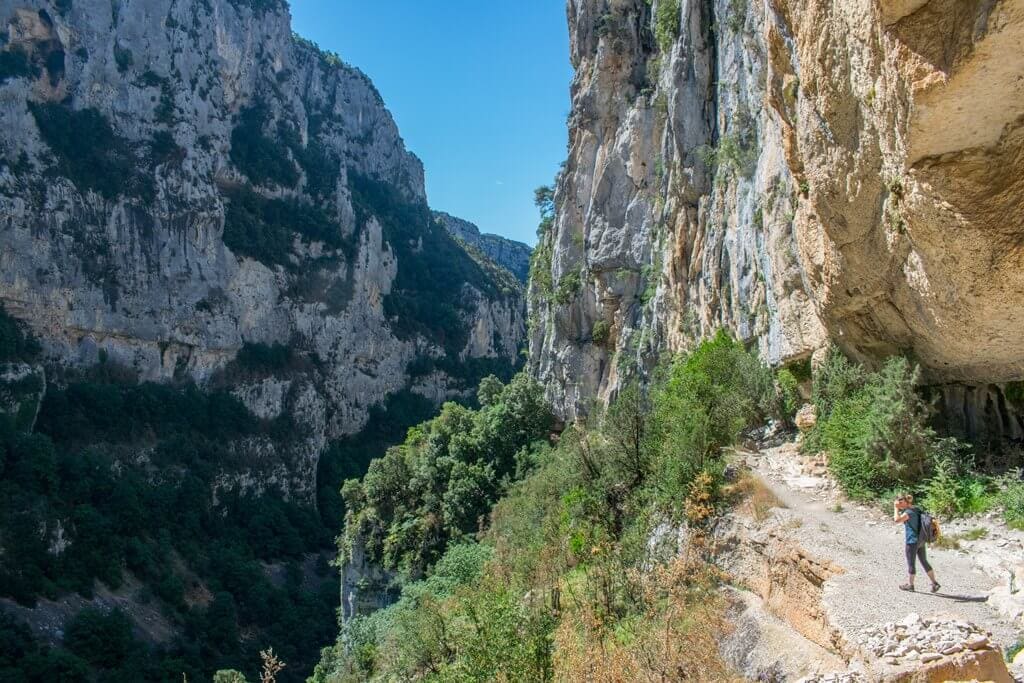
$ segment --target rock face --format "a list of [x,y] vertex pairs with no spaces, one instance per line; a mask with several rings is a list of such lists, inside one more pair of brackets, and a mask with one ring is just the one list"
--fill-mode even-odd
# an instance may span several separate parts
[[237,382],[236,393],[259,415],[293,414],[297,444],[288,475],[299,496],[312,490],[317,457],[329,440],[361,429],[372,406],[407,388],[437,401],[473,387],[476,378],[459,371],[467,358],[483,359],[473,367],[492,370],[513,365],[525,333],[522,287],[476,253],[471,255],[429,218],[420,161],[407,151],[376,89],[362,73],[292,34],[286,5],[283,1],[227,0],[182,3],[169,0],[0,0],[0,149],[0,304],[32,327],[52,364],[85,366],[104,359],[137,370],[141,379],[210,381],[248,344],[287,345],[305,359],[300,372]]
[[478,250],[491,260],[513,273],[521,282],[526,283],[528,276],[531,250],[528,245],[493,234],[482,233],[475,224],[439,211],[433,211],[434,218],[442,224],[449,233]]
[[910,353],[922,363],[929,384],[957,383],[956,392],[995,392],[993,405],[962,402],[965,426],[987,421],[1008,437],[1020,431],[1019,409],[1008,405],[1003,385],[1024,377],[1019,309],[1024,300],[1021,242],[1024,213],[1024,56],[1018,48],[1024,38],[1024,0],[859,0],[837,4],[826,0],[610,0],[569,0],[568,10],[574,78],[569,157],[556,187],[556,220],[537,245],[537,272],[530,294],[532,368],[566,416],[574,416],[593,398],[608,399],[628,376],[647,371],[660,351],[681,351],[721,326],[755,345],[772,365],[801,360],[832,343],[865,362],[896,353]]

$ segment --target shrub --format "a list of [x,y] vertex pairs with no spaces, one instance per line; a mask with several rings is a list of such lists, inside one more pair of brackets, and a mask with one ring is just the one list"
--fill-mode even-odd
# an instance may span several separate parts
[[155,192],[152,178],[136,173],[137,163],[130,151],[130,144],[114,132],[106,118],[95,108],[75,110],[58,103],[29,103],[29,107],[45,143],[50,147],[57,159],[57,170],[80,188],[94,191],[110,201],[123,193],[134,194],[144,199],[152,198]]
[[322,242],[329,248],[349,250],[352,246],[343,239],[340,226],[316,205],[292,198],[264,198],[247,187],[225,193],[228,200],[225,211],[224,243],[235,253],[253,258],[269,266],[280,265],[291,268],[292,262],[289,257],[293,252],[293,242],[297,233],[308,240]]
[[95,666],[107,669],[115,668],[125,661],[135,646],[131,623],[127,616],[120,610],[105,612],[95,608],[87,607],[78,613],[68,625],[65,631],[64,641],[68,650]]
[[591,337],[593,343],[597,345],[604,345],[609,341],[611,328],[608,322],[602,319],[599,319],[593,323]]
[[113,52],[117,68],[120,73],[126,72],[132,65],[134,61],[133,53],[130,49],[122,48],[115,44],[113,48]]
[[961,457],[962,447],[953,439],[938,440],[933,447],[934,467],[934,474],[924,487],[925,494],[921,501],[924,508],[936,514],[948,517],[962,516],[981,513],[990,508],[994,501],[988,492],[989,485],[985,479],[972,473],[968,462]]
[[267,372],[268,373],[279,372],[288,368],[295,360],[294,350],[291,345],[283,344],[274,344],[270,345],[262,343],[245,342],[239,350],[235,360],[239,367],[246,370]]
[[832,347],[822,364],[813,375],[812,397],[819,416],[827,417],[839,401],[856,393],[864,384],[866,380],[866,373],[860,365],[852,363],[836,348]]
[[238,124],[232,131],[230,157],[233,163],[257,185],[273,183],[287,187],[294,187],[299,178],[295,165],[287,154],[287,147],[266,135],[264,129],[269,117],[269,112],[264,104],[258,103],[241,111]]
[[0,85],[11,78],[32,77],[34,78],[39,76],[39,68],[32,63],[27,53],[19,47],[13,47],[6,50],[0,51]]
[[678,37],[681,23],[681,15],[680,0],[659,0],[656,8],[654,33],[660,49],[664,52],[668,52]]
[[783,368],[777,372],[777,381],[779,389],[784,419],[791,422],[801,404],[801,398],[798,390],[799,382],[789,368]]
[[271,13],[286,10],[288,6],[287,0],[230,0],[231,4],[237,8],[247,8],[257,16],[261,17],[269,12]]
[[582,280],[581,271],[574,270],[564,274],[559,280],[554,293],[553,299],[557,304],[565,305],[574,299],[578,294],[582,287]]
[[663,505],[678,512],[680,503],[689,495],[691,484],[699,473],[708,472],[717,478],[722,466],[721,449],[732,444],[744,428],[752,425],[772,411],[774,395],[771,373],[759,360],[723,331],[719,331],[713,339],[703,342],[688,356],[670,365],[665,383],[654,392],[652,440],[657,444],[659,462],[655,479]]
[[2,304],[0,304],[0,363],[17,361],[30,362],[36,358],[41,350],[39,343],[25,328],[22,323],[8,314]]
[[1024,530],[1024,473],[1019,471],[1006,475],[1001,482],[1002,487],[997,499],[999,504],[1003,506],[1005,521],[1010,528]]
[[[668,566],[657,565],[649,546],[652,527],[671,515],[702,526],[716,511],[723,460],[720,450],[772,405],[772,374],[738,343],[721,333],[662,371],[651,401],[636,383],[625,386],[607,409],[564,431],[555,447],[542,440],[552,420],[533,381],[520,376],[501,391],[490,379],[480,388],[482,408],[473,412],[448,404],[437,419],[411,430],[405,443],[374,463],[362,482],[348,481],[343,492],[348,503],[342,560],[349,541],[359,535],[370,559],[426,579],[405,584],[398,601],[388,608],[349,621],[337,646],[326,650],[312,680],[319,683],[347,680],[549,680],[554,678],[669,679],[686,669],[724,680],[726,671],[713,642],[723,629],[721,605],[714,597],[715,576],[694,552],[681,555]],[[488,527],[477,533],[483,546],[465,542],[488,519],[479,513],[495,502]]]
[[168,163],[179,164],[186,158],[186,151],[180,146],[176,142],[172,134],[168,131],[156,131],[150,144],[150,161],[153,166]]
[[[309,641],[327,643],[333,636],[337,586],[326,582],[320,590],[302,584],[297,564],[303,556],[329,548],[330,535],[312,507],[302,507],[271,488],[260,495],[218,490],[216,502],[213,493],[221,475],[249,467],[231,449],[231,441],[257,434],[274,439],[275,425],[256,420],[231,394],[199,391],[196,387],[111,382],[114,370],[103,367],[88,373],[65,373],[61,385],[49,385],[35,435],[19,433],[0,421],[0,529],[5,553],[18,562],[0,563],[0,595],[30,606],[40,596],[56,599],[73,590],[90,597],[98,580],[116,589],[126,568],[142,582],[175,622],[185,624],[180,642],[157,650],[125,637],[117,616],[84,612],[78,625],[68,630],[68,651],[57,650],[18,671],[42,671],[28,680],[120,680],[143,681],[180,680],[184,671],[190,680],[208,680],[215,669],[230,665],[249,672],[255,664],[254,651],[238,633],[252,634],[254,640],[268,639],[288,655],[291,666],[278,680],[299,681],[312,667],[305,646]],[[186,604],[181,562],[217,595],[208,608]],[[285,563],[290,577],[282,588],[271,584],[260,561]],[[112,455],[137,452],[140,444],[148,455],[144,467]],[[67,545],[59,555],[50,554],[49,546],[60,527]]]
[[756,123],[749,113],[740,110],[732,119],[727,133],[720,138],[714,159],[720,172],[731,173],[740,177],[748,178],[755,172],[759,153]]
[[725,22],[726,26],[734,33],[738,33],[742,32],[745,24],[747,9],[747,0],[729,0],[727,8],[728,12]]
[[890,358],[878,372],[868,373],[848,361],[834,349],[814,377],[814,401],[818,411],[818,423],[805,443],[805,448],[827,450],[830,457],[830,468],[848,494],[856,498],[867,499],[901,487],[915,486],[923,481],[929,473],[935,457],[949,446],[938,442],[928,423],[930,408],[917,392],[916,387],[920,370],[901,357]]
[[345,537],[349,547],[357,536],[362,536],[368,557],[388,568],[403,570],[408,576],[417,577],[443,553],[449,541],[457,541],[474,532],[516,469],[516,452],[546,435],[553,419],[537,384],[524,375],[518,375],[504,388],[499,397],[475,412],[453,403],[446,403],[438,417],[410,431],[405,443],[389,450],[385,456],[371,463],[362,482],[348,481],[342,491],[346,506]]
[[448,355],[454,358],[462,351],[468,339],[468,326],[463,317],[472,313],[466,297],[452,295],[462,292],[465,285],[469,285],[487,296],[502,296],[501,292],[487,273],[455,240],[443,227],[433,220],[426,204],[419,200],[409,200],[396,186],[353,172],[348,175],[352,199],[359,225],[364,225],[373,215],[380,223],[386,240],[397,256],[398,271],[390,293],[384,298],[384,309],[390,318],[393,332],[402,339],[421,335],[445,348]]

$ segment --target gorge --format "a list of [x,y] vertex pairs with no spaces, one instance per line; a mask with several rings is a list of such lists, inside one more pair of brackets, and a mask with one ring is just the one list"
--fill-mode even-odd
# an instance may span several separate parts
[[[700,679],[822,680],[911,680],[922,661],[876,656],[855,642],[864,626],[881,653],[899,628],[956,634],[958,625],[933,615],[900,626],[904,613],[855,625],[834,586],[864,591],[858,548],[814,555],[856,520],[858,543],[872,539],[880,499],[909,489],[957,523],[946,563],[964,591],[987,591],[961,631],[979,646],[935,654],[941,671],[1004,676],[1024,641],[1024,566],[1014,560],[1024,524],[1024,347],[1019,342],[1024,291],[1024,0],[567,0],[572,81],[568,157],[552,186],[538,189],[541,223],[534,249],[429,207],[422,164],[407,148],[377,89],[360,70],[293,33],[285,0],[0,0],[0,434],[5,501],[0,508],[0,624],[15,646],[0,654],[0,672],[19,680],[203,680],[252,681],[268,645],[288,663],[277,680],[567,680]],[[979,567],[957,554],[961,543],[998,559]],[[327,565],[337,535],[340,576]]]

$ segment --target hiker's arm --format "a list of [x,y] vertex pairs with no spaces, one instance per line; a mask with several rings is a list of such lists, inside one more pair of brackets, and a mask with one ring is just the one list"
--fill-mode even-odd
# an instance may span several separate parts
[[909,520],[909,515],[906,513],[901,513],[894,502],[893,515],[893,519],[894,523],[904,523]]

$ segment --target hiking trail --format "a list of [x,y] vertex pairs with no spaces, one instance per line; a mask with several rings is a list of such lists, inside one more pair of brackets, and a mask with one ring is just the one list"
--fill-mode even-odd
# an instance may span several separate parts
[[[915,592],[900,591],[897,586],[906,581],[903,525],[894,523],[882,509],[846,500],[819,459],[802,456],[795,441],[772,447],[738,452],[739,456],[783,507],[772,506],[753,517],[740,511],[729,533],[742,541],[733,541],[726,565],[759,595],[766,609],[817,645],[841,657],[849,665],[848,678],[807,678],[811,680],[910,680],[899,673],[924,666],[951,671],[942,675],[1013,680],[990,670],[999,655],[1024,636],[1024,532],[1010,530],[994,514],[953,521],[940,519],[944,537],[958,540],[959,550],[928,546],[928,556],[942,588],[932,595],[927,576],[919,566]],[[794,666],[802,674],[826,671],[835,663],[825,658],[820,667]],[[975,530],[975,541],[960,537],[966,530]],[[775,643],[770,650],[791,649],[790,644]],[[991,634],[983,646],[978,630]],[[938,673],[919,680],[942,680]],[[1020,681],[1024,672],[1018,668],[1015,674]]]

